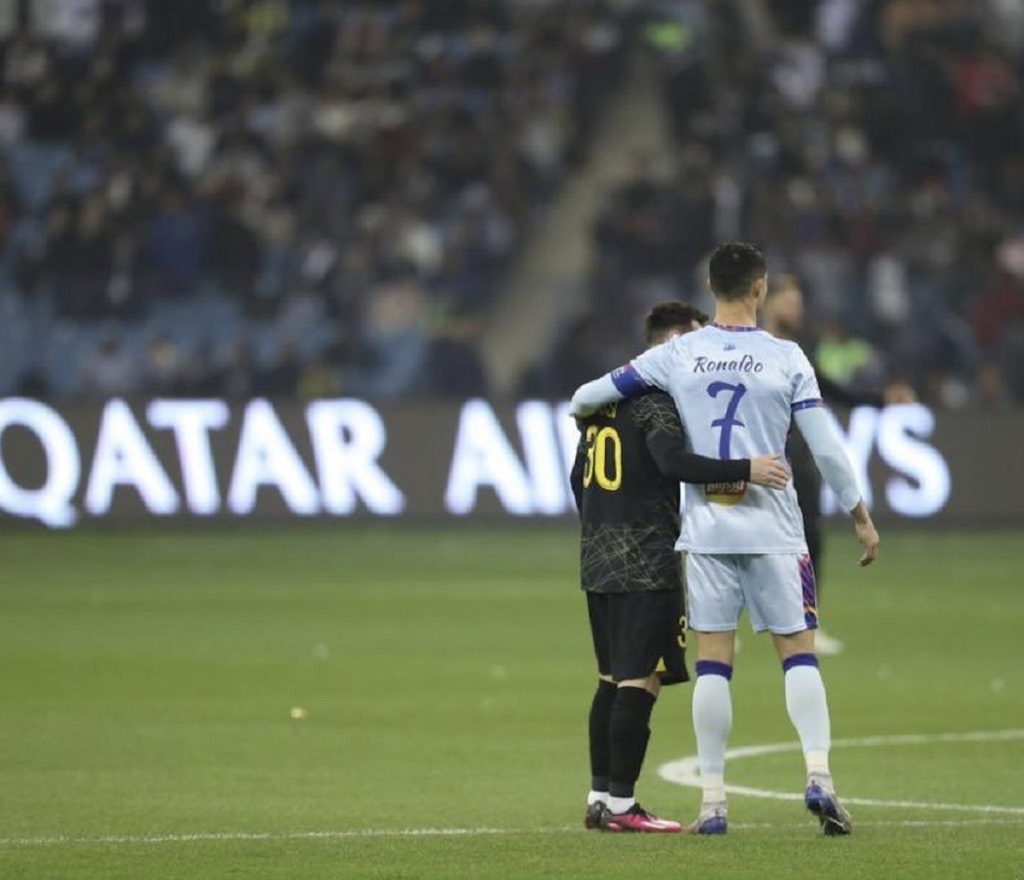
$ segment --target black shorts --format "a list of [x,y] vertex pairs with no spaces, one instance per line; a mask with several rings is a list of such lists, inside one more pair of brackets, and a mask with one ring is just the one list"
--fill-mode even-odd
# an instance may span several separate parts
[[686,622],[682,589],[675,590],[622,593],[586,593],[594,647],[599,673],[618,681],[646,678],[657,671],[663,684],[673,684],[688,681],[689,677],[685,664]]

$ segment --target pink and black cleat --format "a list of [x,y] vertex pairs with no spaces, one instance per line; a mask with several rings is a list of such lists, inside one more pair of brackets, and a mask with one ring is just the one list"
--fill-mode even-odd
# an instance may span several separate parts
[[669,820],[663,820],[649,813],[638,804],[634,804],[628,811],[618,814],[605,810],[601,818],[601,827],[608,832],[644,833],[679,833],[683,830],[680,823]]

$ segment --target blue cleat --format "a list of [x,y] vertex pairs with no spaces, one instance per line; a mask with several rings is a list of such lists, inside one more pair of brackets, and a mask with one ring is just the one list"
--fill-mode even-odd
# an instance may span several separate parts
[[805,804],[808,810],[818,818],[823,832],[828,836],[849,835],[852,831],[852,816],[841,803],[835,793],[816,780],[812,779],[805,790]]
[[687,827],[687,833],[701,835],[723,835],[727,833],[728,824],[727,819],[727,807],[725,802],[701,806],[701,811],[696,821]]

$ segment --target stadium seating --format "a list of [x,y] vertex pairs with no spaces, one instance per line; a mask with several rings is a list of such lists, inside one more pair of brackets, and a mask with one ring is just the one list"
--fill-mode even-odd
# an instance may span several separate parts
[[[871,367],[858,379],[873,387],[883,375],[906,378],[929,402],[948,407],[999,407],[1024,400],[1024,239],[1021,224],[1024,195],[1024,118],[1019,111],[1024,69],[1024,15],[1018,4],[980,2],[968,4],[904,0],[892,3],[778,1],[764,4],[688,4],[691,19],[665,17],[646,37],[658,61],[664,104],[676,143],[671,172],[640,162],[610,194],[594,228],[595,255],[588,311],[566,328],[550,368],[536,372],[531,391],[561,393],[560,374],[569,363],[572,384],[622,361],[622,327],[637,327],[650,304],[673,297],[705,301],[703,258],[715,239],[743,237],[764,246],[774,274],[796,273],[808,298],[810,326],[819,330],[803,342],[816,350],[821,329],[837,325],[872,352]],[[741,11],[760,5],[771,15],[745,18]]]
[[[0,54],[5,84],[0,93],[0,293],[5,306],[3,390],[55,395],[101,395],[111,390],[95,377],[130,366],[115,387],[133,394],[155,389],[149,373],[170,370],[158,384],[164,393],[224,390],[225,375],[248,375],[236,390],[267,391],[264,374],[283,358],[295,362],[273,387],[279,393],[295,393],[307,368],[330,372],[329,386],[348,392],[405,395],[428,388],[434,339],[445,339],[445,323],[485,312],[533,217],[585,153],[601,73],[618,52],[615,25],[622,15],[597,2],[452,2],[442,6],[388,2],[145,3],[78,3],[74,29],[42,14],[44,5],[31,0],[6,19]],[[401,353],[385,343],[397,334],[414,344]],[[19,329],[31,313],[31,340]],[[397,362],[414,349],[416,362]]]
[[594,257],[588,311],[565,325],[548,361],[531,367],[521,390],[556,397],[636,347],[622,332],[656,299],[703,296],[702,260],[713,240],[736,236],[761,242],[775,272],[793,272],[802,280],[814,327],[839,326],[871,357],[864,384],[899,375],[940,406],[1001,406],[1024,400],[1024,124],[1019,108],[1024,75],[1024,17],[1012,3],[761,0],[757,4],[494,0],[427,5],[390,0],[325,3],[303,0],[80,3],[76,30],[34,14],[35,0],[0,25],[0,213],[1,389],[61,397],[107,393],[93,379],[105,360],[131,365],[129,393],[226,393],[328,391],[396,398],[443,393],[452,373],[472,376],[459,393],[487,392],[476,335],[464,329],[485,316],[542,212],[584,160],[622,65],[642,51],[653,59],[673,145],[669,174],[638,161],[594,221]]

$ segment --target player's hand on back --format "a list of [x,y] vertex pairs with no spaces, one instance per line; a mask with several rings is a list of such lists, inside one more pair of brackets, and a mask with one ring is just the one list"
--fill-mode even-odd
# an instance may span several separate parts
[[877,558],[879,553],[880,537],[865,504],[862,500],[852,512],[855,524],[855,531],[863,552],[859,562],[862,567],[872,564]]
[[791,477],[790,469],[780,454],[774,454],[752,459],[750,482],[755,485],[759,485],[778,490],[784,489],[788,484]]

